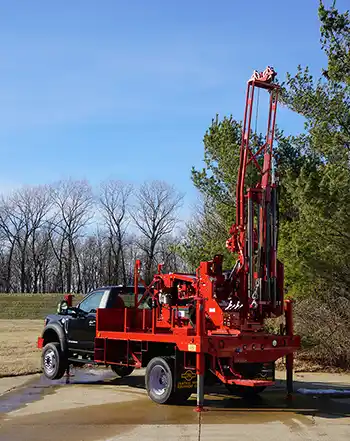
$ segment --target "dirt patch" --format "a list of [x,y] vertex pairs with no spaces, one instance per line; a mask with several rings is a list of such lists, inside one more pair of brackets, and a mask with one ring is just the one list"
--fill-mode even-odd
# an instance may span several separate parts
[[0,377],[30,374],[40,372],[40,350],[36,348],[37,338],[41,333],[43,328],[43,320],[0,320]]

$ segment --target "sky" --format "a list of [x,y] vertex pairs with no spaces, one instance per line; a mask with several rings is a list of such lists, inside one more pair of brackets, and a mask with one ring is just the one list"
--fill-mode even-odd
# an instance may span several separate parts
[[[0,146],[1,160],[0,191],[8,191],[23,185],[44,184],[67,178],[88,179],[94,187],[106,179],[118,179],[138,185],[149,179],[165,180],[185,194],[183,216],[187,217],[198,196],[191,181],[191,167],[203,167],[203,136],[217,112],[220,118],[231,114],[238,119],[243,117],[246,83],[254,69],[261,70],[271,64],[278,73],[278,79],[283,80],[287,71],[294,73],[298,64],[309,66],[316,76],[326,61],[319,42],[318,0],[295,0],[291,2],[276,0],[256,1],[221,0],[133,1],[106,0],[44,1],[0,0]],[[303,127],[302,118],[281,107],[277,116],[277,125],[288,133],[299,133]],[[348,7],[346,0],[337,1],[340,11]]]

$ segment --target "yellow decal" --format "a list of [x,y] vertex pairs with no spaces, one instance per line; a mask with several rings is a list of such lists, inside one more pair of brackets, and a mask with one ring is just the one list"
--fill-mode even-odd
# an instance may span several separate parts
[[195,378],[196,378],[196,376],[195,372],[191,370],[188,370],[182,374],[181,377],[182,378],[183,378],[187,381],[189,382]]
[[196,344],[188,344],[188,351],[195,352],[196,352]]
[[196,376],[196,375],[195,371],[188,370],[181,374],[181,379],[177,383],[177,388],[180,389],[195,389],[197,385]]

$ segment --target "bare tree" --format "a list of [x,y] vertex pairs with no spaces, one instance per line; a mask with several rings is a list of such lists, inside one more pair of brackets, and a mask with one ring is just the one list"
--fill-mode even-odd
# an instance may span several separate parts
[[107,253],[106,248],[106,238],[101,230],[98,225],[94,236],[97,244],[98,260],[98,272],[99,270],[98,276],[99,284],[105,285],[110,283],[109,281],[110,279],[108,275],[108,271],[106,263],[106,257]]
[[40,232],[37,238],[37,245],[36,250],[38,266],[38,291],[43,293],[48,292],[56,292],[57,290],[56,285],[54,281],[57,275],[57,262],[54,251],[51,245],[51,237],[52,231],[51,227],[50,218],[46,225]]
[[39,262],[38,243],[37,239],[47,220],[47,216],[51,206],[49,187],[43,186],[37,186],[35,187],[26,187],[16,191],[7,197],[2,199],[0,214],[0,227],[4,235],[7,237],[9,246],[9,255],[7,276],[9,281],[11,277],[11,267],[14,251],[18,261],[18,265],[20,273],[20,292],[32,291],[37,292],[38,287],[39,267]]
[[32,272],[32,291],[37,293],[38,289],[40,268],[42,264],[42,260],[45,256],[45,252],[48,242],[48,238],[46,232],[47,223],[49,219],[49,214],[52,207],[51,190],[50,186],[39,186],[30,189],[23,193],[22,200],[24,207],[23,213],[29,212],[26,222],[29,222],[30,236],[29,244],[30,254],[30,265],[32,270],[29,274]]
[[93,204],[92,191],[88,182],[84,180],[78,181],[66,180],[68,181],[60,181],[55,187],[53,191],[53,203],[57,210],[57,214],[55,222],[55,230],[59,236],[59,252],[56,251],[56,256],[59,262],[59,268],[61,272],[65,270],[67,291],[71,292],[73,288],[73,265],[76,264],[77,276],[77,283],[76,290],[81,292],[81,279],[80,264],[77,256],[76,249],[77,240],[81,237],[83,230],[93,215],[91,209]]
[[163,272],[187,272],[189,268],[185,261],[179,254],[178,249],[182,241],[182,237],[179,233],[178,235],[167,236],[160,241],[158,253],[159,257],[159,261],[163,264]]
[[139,237],[134,231],[129,231],[125,239],[124,247],[126,267],[126,284],[134,284],[134,271],[135,263],[136,259],[140,258],[140,252],[142,252],[139,247],[138,243]]
[[[164,262],[166,271],[181,268],[183,263],[176,253],[178,239],[174,233],[174,229],[178,221],[176,211],[180,205],[182,198],[173,188],[163,183],[156,182],[145,184],[136,195],[134,207],[130,208],[132,188],[120,181],[108,181],[101,185],[96,206],[89,184],[85,181],[75,181],[69,180],[60,182],[52,186],[38,186],[22,188],[6,196],[0,196],[0,289],[9,292],[61,292],[66,291],[83,292],[102,285],[118,283],[132,284],[135,259],[140,258],[145,261],[148,281],[157,262]],[[97,227],[89,231],[89,221],[95,216]],[[134,225],[129,224],[133,217]]]
[[109,283],[118,283],[121,279],[124,284],[126,283],[126,272],[124,250],[124,241],[126,230],[128,224],[127,205],[130,195],[132,191],[132,187],[120,181],[112,180],[101,183],[99,199],[100,210],[105,222],[108,232],[108,238],[110,245],[110,250],[113,255],[114,264],[113,269]]
[[13,215],[14,211],[14,205],[11,196],[2,196],[0,206],[0,228],[5,250],[6,271],[3,277],[6,287],[6,291],[10,292],[12,288],[11,283],[14,269],[17,265],[14,262],[15,251],[22,229],[25,228],[23,218],[19,218],[15,215]]
[[100,274],[99,249],[98,237],[92,235],[86,237],[84,241],[80,244],[79,249],[79,254],[81,266],[82,288],[84,292],[88,292],[95,288],[101,284]]
[[145,271],[145,280],[149,283],[152,279],[152,275],[155,269],[156,261],[157,248],[160,243],[160,241],[172,233],[178,223],[177,210],[182,205],[183,195],[176,191],[175,188],[161,181],[153,181],[144,183],[136,195],[136,203],[131,214],[140,234],[138,242],[140,249],[144,252],[146,260]]

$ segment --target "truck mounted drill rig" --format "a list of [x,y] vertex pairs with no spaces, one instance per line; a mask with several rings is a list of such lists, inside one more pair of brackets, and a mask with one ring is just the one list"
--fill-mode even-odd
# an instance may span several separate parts
[[[197,409],[202,410],[205,384],[214,381],[222,382],[231,394],[246,395],[256,394],[275,383],[275,361],[286,356],[287,380],[288,393],[292,392],[293,353],[300,348],[300,337],[293,334],[292,302],[284,300],[283,265],[277,258],[278,213],[277,186],[272,167],[274,134],[279,87],[274,81],[276,74],[273,68],[267,67],[264,72],[255,72],[248,82],[245,107],[236,194],[236,222],[231,228],[226,247],[239,258],[231,271],[223,271],[223,255],[215,255],[211,261],[201,262],[195,274],[175,273],[163,274],[160,266],[150,285],[146,285],[141,278],[141,264],[138,260],[135,265],[133,304],[127,307],[121,302],[109,307],[99,307],[96,312],[96,332],[94,338],[93,361],[98,364],[111,365],[113,369],[122,368],[131,371],[136,368],[146,367],[145,380],[147,392],[152,400],[159,404],[178,403],[188,399],[193,392],[197,391]],[[266,138],[261,147],[251,146],[251,126],[254,98],[257,89],[263,89],[269,93],[269,105]],[[268,333],[264,326],[266,318],[276,318],[285,315],[285,322],[278,333]],[[246,184],[249,167],[254,167],[259,178],[257,184],[251,189]],[[39,346],[43,348],[48,341],[43,332]]]

